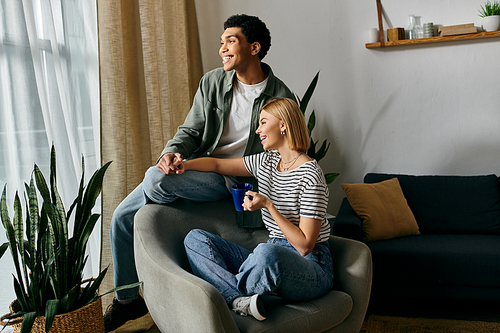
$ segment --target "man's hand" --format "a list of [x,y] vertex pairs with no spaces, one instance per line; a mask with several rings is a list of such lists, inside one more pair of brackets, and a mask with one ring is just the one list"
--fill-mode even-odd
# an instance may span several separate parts
[[182,164],[183,158],[181,154],[179,153],[165,153],[161,158],[157,164],[158,169],[163,173],[166,175],[179,173],[177,172],[182,169]]

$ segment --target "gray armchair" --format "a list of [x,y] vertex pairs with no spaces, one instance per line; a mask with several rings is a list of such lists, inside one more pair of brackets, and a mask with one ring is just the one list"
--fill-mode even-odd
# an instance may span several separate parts
[[229,309],[220,293],[210,284],[190,273],[190,268],[183,246],[183,239],[190,230],[196,228],[207,230],[252,250],[259,243],[267,241],[268,233],[266,229],[244,229],[236,226],[235,210],[231,198],[222,201],[213,203],[197,203],[181,199],[169,205],[149,204],[139,210],[135,218],[134,242],[135,258],[139,278],[143,283],[143,294],[151,315],[160,331],[165,332],[291,332],[359,332],[363,322],[367,307],[371,288],[372,270],[371,252],[366,245],[357,241],[331,236],[330,241],[335,271],[334,288],[321,298],[309,302],[287,303],[276,297],[269,296],[266,301],[267,320],[260,322],[251,317],[241,317]]

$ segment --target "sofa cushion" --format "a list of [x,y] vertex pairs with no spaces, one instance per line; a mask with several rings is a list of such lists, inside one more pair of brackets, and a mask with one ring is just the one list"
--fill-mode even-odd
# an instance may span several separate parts
[[421,235],[368,243],[372,255],[374,268],[373,289],[386,285],[391,287],[404,285],[408,288],[415,286],[441,287],[445,286],[456,287],[467,287],[500,288],[500,235],[427,235]]
[[418,223],[420,232],[424,234],[434,233],[473,234],[495,234],[500,235],[500,183],[498,177],[494,175],[466,176],[420,176],[370,173],[365,176],[364,183],[374,183],[397,177],[405,197]]
[[417,223],[405,199],[397,178],[393,178],[376,184],[343,184],[341,185],[351,205],[356,213],[363,221],[362,227],[363,231],[363,241],[367,242],[411,235],[419,234]]

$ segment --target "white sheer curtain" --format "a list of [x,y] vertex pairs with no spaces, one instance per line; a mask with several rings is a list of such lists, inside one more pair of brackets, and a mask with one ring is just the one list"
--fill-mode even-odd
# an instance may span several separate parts
[[[47,179],[51,144],[56,146],[58,187],[67,211],[76,195],[81,174],[81,156],[85,156],[85,172],[87,180],[100,164],[98,46],[96,0],[0,0],[0,186],[7,184],[8,207],[11,208],[16,190],[23,194],[24,182],[29,182],[34,163],[38,164]],[[7,313],[9,303],[15,298],[12,277],[13,270],[10,253],[6,253],[1,260],[0,289],[0,314]],[[97,276],[99,269],[100,243],[100,225],[97,225],[89,246],[90,250],[86,276]],[[0,228],[0,244],[5,242],[5,232]]]

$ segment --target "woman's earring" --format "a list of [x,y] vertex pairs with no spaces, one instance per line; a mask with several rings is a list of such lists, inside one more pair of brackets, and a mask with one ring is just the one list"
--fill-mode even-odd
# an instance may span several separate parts
[[285,131],[283,130],[282,129],[280,133],[283,137],[285,135]]

